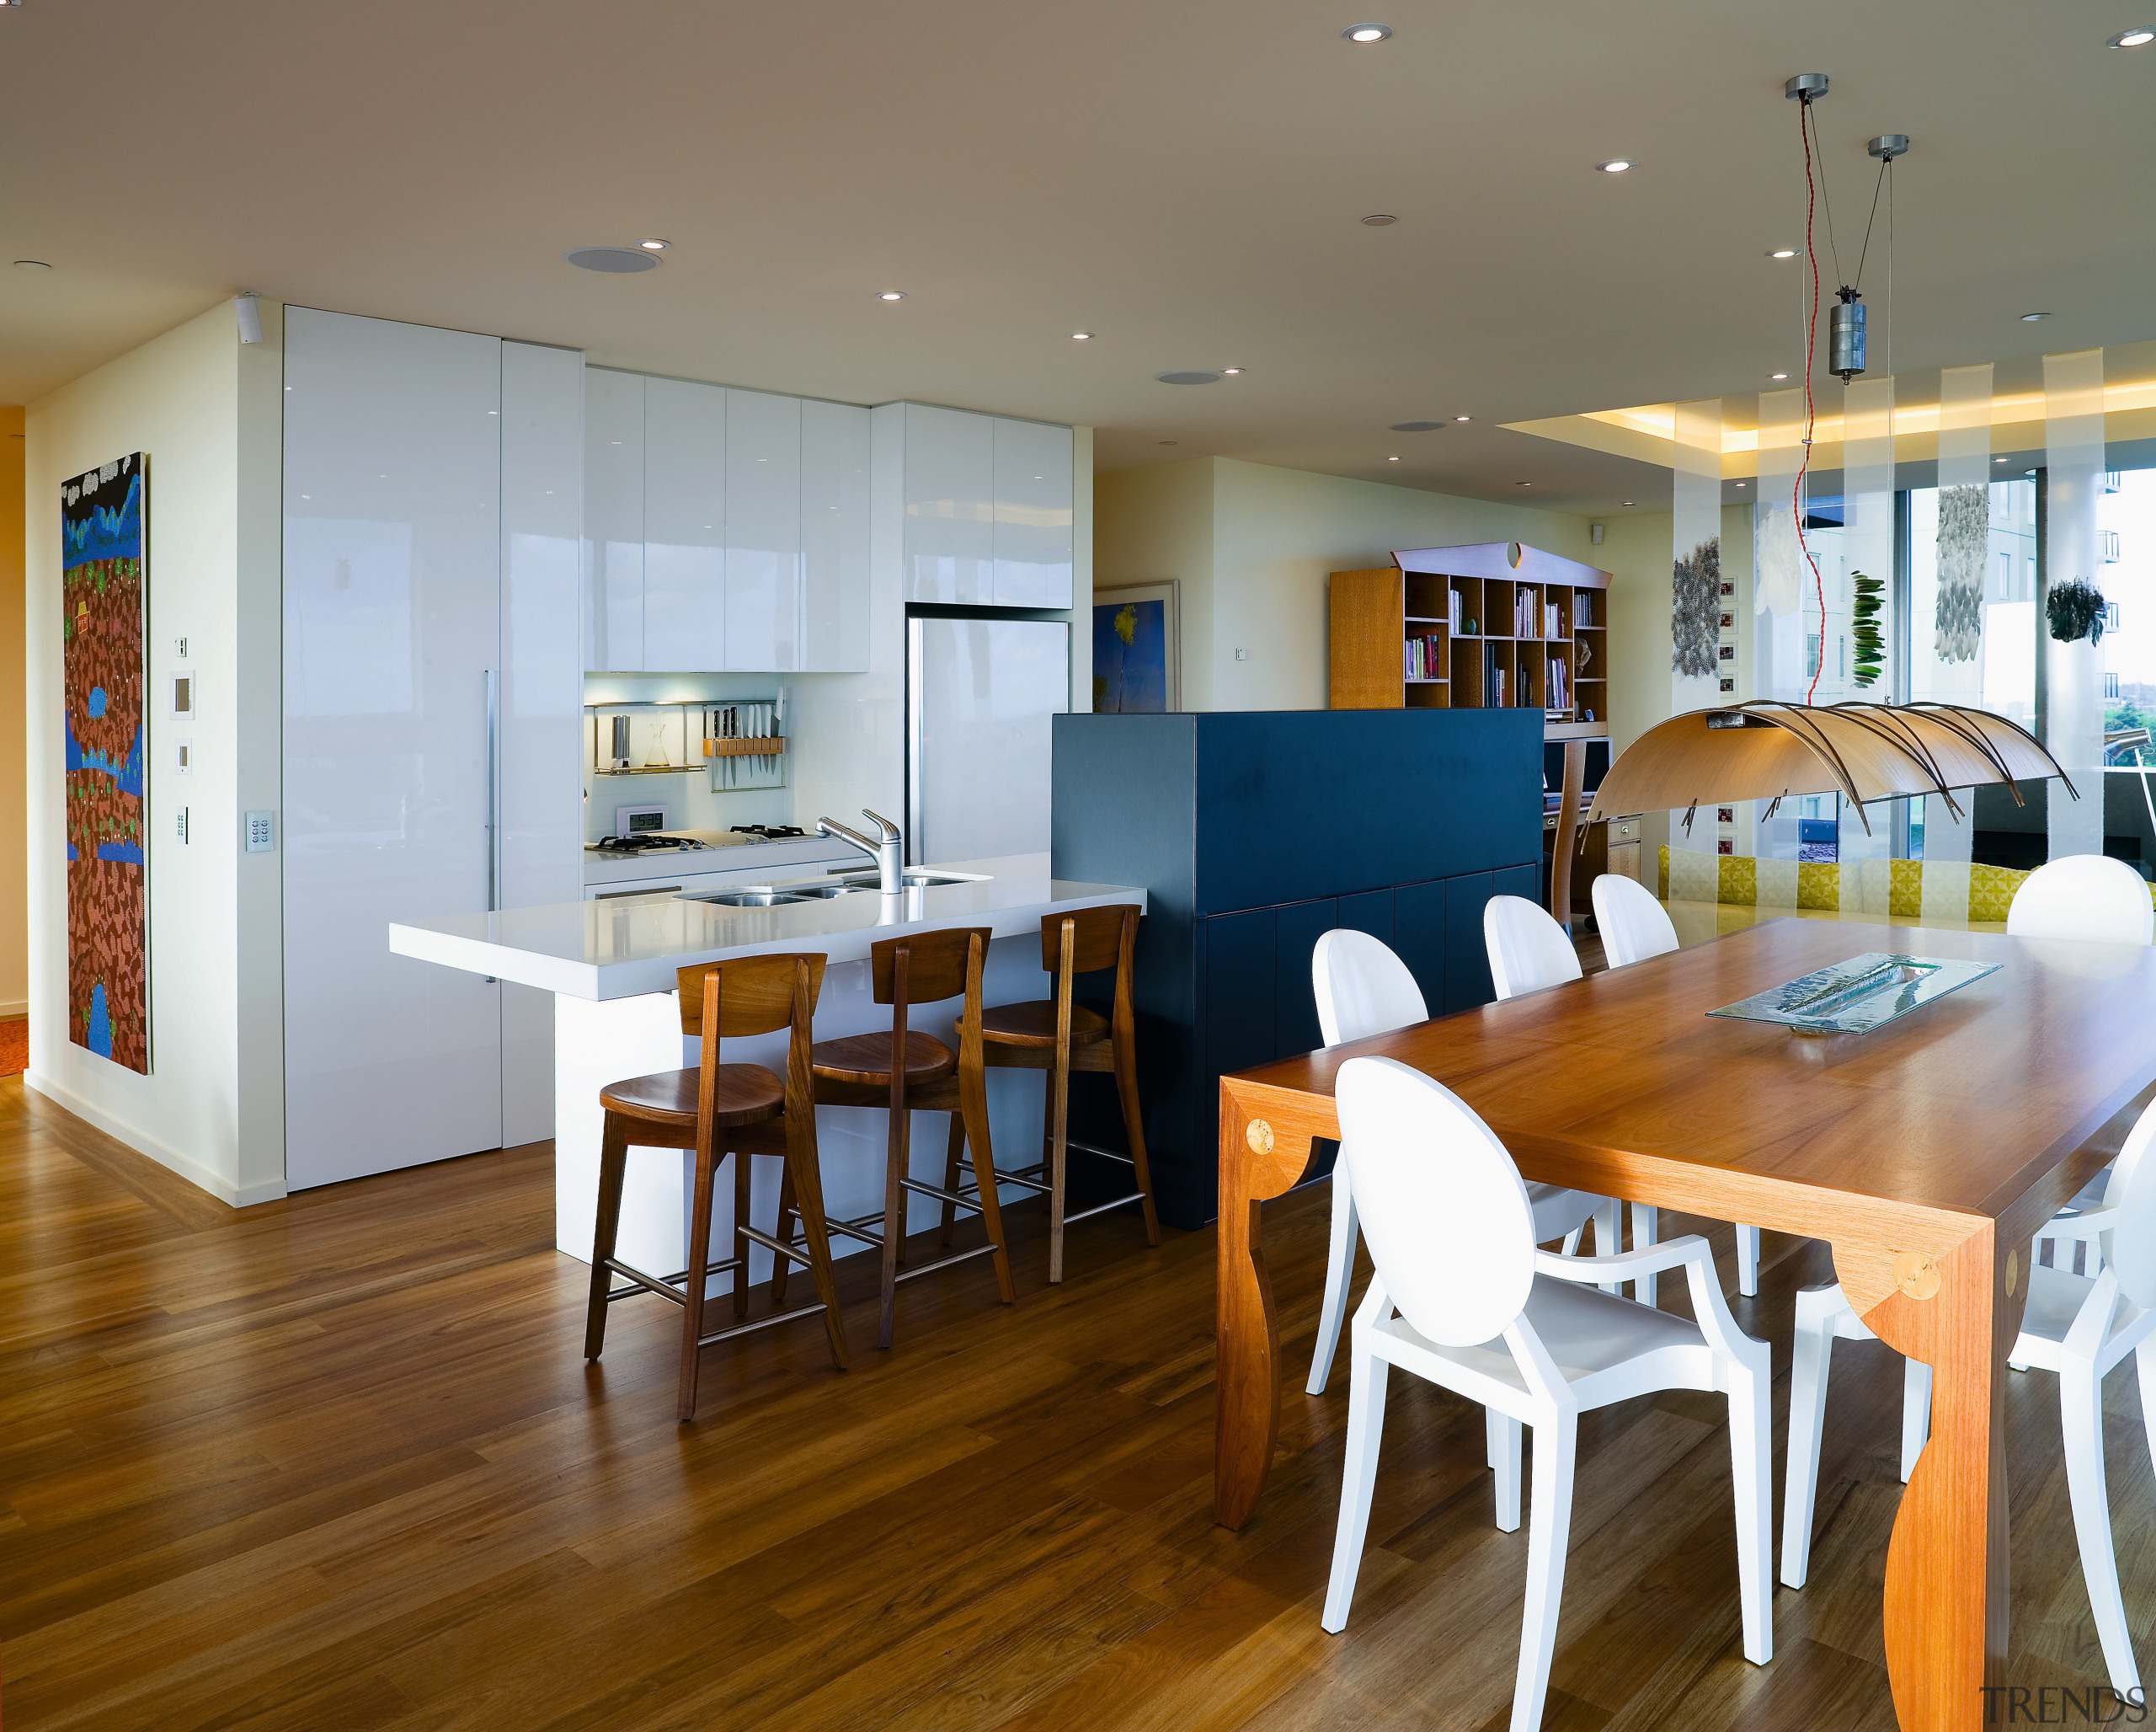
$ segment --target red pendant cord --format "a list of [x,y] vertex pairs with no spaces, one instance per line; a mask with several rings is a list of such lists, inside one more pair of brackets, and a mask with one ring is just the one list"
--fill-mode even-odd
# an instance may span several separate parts
[[1823,666],[1825,620],[1822,579],[1805,537],[1805,516],[1801,499],[1815,425],[1815,409],[1812,391],[1812,370],[1819,294],[1818,269],[1813,243],[1813,212],[1816,201],[1808,123],[1809,96],[1799,99],[1800,127],[1804,146],[1807,190],[1806,254],[1812,279],[1804,377],[1806,422],[1800,468],[1792,492],[1792,510],[1801,549],[1814,575],[1820,617],[1819,652],[1804,703],[1810,708]]

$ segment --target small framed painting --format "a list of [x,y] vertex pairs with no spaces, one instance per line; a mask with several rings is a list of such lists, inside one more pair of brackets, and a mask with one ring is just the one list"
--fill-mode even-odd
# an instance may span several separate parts
[[1171,580],[1153,584],[1095,590],[1092,601],[1093,711],[1102,714],[1161,714],[1176,712],[1179,707],[1179,583]]

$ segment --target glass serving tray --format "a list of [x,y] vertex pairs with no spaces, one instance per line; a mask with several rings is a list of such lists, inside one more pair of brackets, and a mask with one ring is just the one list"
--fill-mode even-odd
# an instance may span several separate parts
[[1868,952],[1709,1013],[1709,1016],[1780,1024],[1800,1033],[1822,1034],[1865,1034],[1997,970],[1999,965]]

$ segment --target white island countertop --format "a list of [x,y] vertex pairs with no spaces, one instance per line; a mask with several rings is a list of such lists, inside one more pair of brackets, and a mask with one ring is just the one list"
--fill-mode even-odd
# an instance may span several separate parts
[[664,894],[553,905],[389,926],[389,946],[394,953],[585,1000],[605,1001],[674,991],[680,966],[729,957],[793,950],[821,951],[834,963],[866,960],[873,943],[915,931],[984,925],[999,939],[1038,932],[1041,918],[1053,911],[1146,901],[1143,889],[1053,879],[1043,853],[910,869],[973,875],[969,881],[912,889],[888,900],[874,889],[833,899],[760,907],[732,906]]

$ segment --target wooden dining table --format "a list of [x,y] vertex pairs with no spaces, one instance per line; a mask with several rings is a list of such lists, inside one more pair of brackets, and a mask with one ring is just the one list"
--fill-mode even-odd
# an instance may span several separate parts
[[[1338,1136],[1332,1089],[1339,1066],[1356,1056],[1393,1057],[1443,1081],[1489,1122],[1526,1179],[1828,1241],[1843,1289],[1865,1323],[1896,1349],[1934,1367],[1932,1434],[1903,1497],[1889,1547],[1884,1586],[1885,1643],[1899,1724],[1928,1732],[1985,1724],[1986,1689],[2003,1684],[2008,1623],[2008,1526],[2003,1415],[2006,1354],[2019,1330],[2033,1235],[2110,1157],[2119,1116],[2156,1080],[2156,948],[2019,939],[1969,931],[1786,918],[1562,986],[1221,1078],[1215,1520],[1239,1528],[1262,1493],[1278,1439],[1281,1377],[1279,1334],[1260,1241],[1261,1205],[1304,1179],[1314,1138]],[[1816,1036],[1705,1013],[1867,951],[1997,963],[1997,971],[1863,1035]]]

